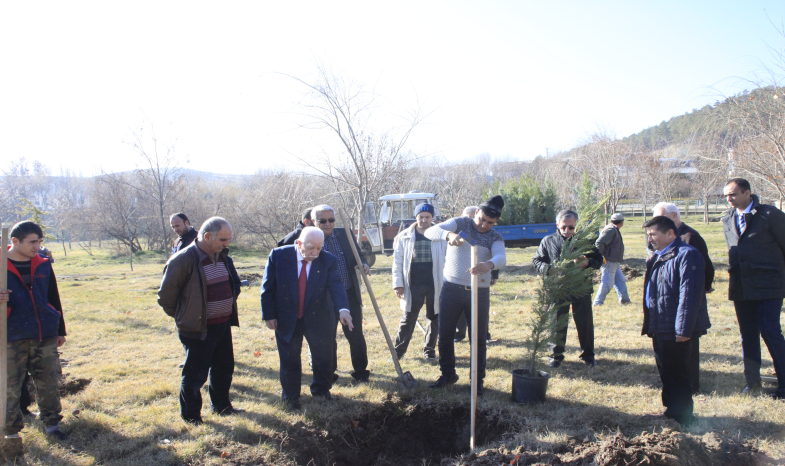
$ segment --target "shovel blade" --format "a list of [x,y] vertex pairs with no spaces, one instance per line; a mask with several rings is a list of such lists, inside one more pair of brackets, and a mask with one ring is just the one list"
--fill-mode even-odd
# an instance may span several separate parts
[[418,382],[414,378],[412,374],[408,370],[401,375],[403,376],[397,378],[398,382],[405,388],[414,388],[418,386]]

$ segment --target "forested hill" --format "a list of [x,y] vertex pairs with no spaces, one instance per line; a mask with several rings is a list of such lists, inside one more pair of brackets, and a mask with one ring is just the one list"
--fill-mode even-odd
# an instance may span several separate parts
[[750,97],[762,92],[767,93],[773,92],[773,88],[758,88],[751,91],[745,91],[735,96],[727,98],[722,101],[717,101],[712,105],[707,105],[699,109],[674,117],[655,126],[650,127],[623,139],[623,141],[635,147],[655,150],[662,149],[672,144],[681,144],[690,140],[694,135],[702,133],[708,120],[715,109],[719,106],[727,104],[733,98]]

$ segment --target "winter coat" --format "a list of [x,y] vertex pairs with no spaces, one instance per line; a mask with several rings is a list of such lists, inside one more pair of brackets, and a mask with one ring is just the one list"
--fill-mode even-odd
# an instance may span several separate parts
[[[535,267],[540,274],[546,274],[549,270],[552,264],[559,261],[562,248],[566,238],[558,232],[549,235],[542,239],[532,262]],[[592,250],[585,254],[589,262],[589,268],[598,269],[602,266],[602,255],[593,247]]]
[[[415,243],[415,232],[416,224],[411,225],[395,237],[394,256],[392,268],[393,288],[404,287],[404,298],[400,300],[401,309],[407,313],[411,311],[412,301],[410,286],[410,272]],[[431,256],[433,264],[434,298],[434,313],[439,314],[439,298],[443,282],[443,273],[447,248],[447,242],[443,240],[431,240]]]
[[[642,334],[650,336],[657,334],[660,339],[675,340],[676,335],[691,338],[704,334],[711,325],[708,314],[705,287],[704,259],[698,250],[682,241],[680,237],[676,237],[670,249],[661,256],[654,254],[646,261],[647,269],[644,279],[644,301],[643,305],[644,317]],[[646,300],[646,290],[656,273],[656,282],[652,282],[649,292],[649,301]]]
[[752,196],[753,205],[749,213],[745,215],[746,228],[744,234],[739,235],[735,208],[730,208],[722,220],[729,258],[729,300],[761,300],[785,298],[785,214],[774,206],[760,204],[757,195]]
[[[207,282],[203,265],[201,263],[197,241],[193,243],[170,258],[165,267],[162,281],[158,293],[158,302],[166,314],[174,318],[179,333],[203,339],[207,332]],[[228,255],[226,247],[220,254],[224,260],[234,294],[232,305],[232,313],[229,320],[232,326],[239,326],[237,298],[240,293],[239,278],[232,260]]]

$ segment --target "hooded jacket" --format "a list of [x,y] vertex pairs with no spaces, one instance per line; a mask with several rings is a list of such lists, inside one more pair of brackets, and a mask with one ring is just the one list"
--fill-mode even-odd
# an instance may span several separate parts
[[65,335],[64,323],[61,330],[62,313],[54,304],[59,307],[59,303],[51,303],[49,297],[50,281],[55,279],[49,259],[36,254],[31,260],[31,269],[32,289],[28,289],[18,271],[9,260],[8,265],[8,288],[11,292],[7,306],[7,341],[33,340],[42,341],[57,337],[61,333]]

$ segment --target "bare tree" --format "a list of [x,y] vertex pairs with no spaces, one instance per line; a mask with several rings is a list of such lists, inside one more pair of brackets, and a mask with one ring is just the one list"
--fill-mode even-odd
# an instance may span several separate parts
[[140,236],[140,225],[143,216],[139,208],[138,198],[136,194],[138,190],[129,190],[128,186],[133,186],[133,180],[129,174],[105,174],[95,178],[91,195],[91,209],[82,211],[85,216],[81,219],[81,223],[90,224],[92,228],[117,240],[129,248],[131,253],[141,251]]
[[337,192],[349,192],[358,217],[358,230],[362,232],[367,201],[372,199],[372,194],[394,177],[401,175],[413,157],[405,148],[412,131],[425,118],[419,106],[403,117],[399,117],[400,124],[380,129],[379,117],[382,113],[378,96],[373,92],[322,65],[317,65],[317,73],[312,83],[293,76],[288,76],[307,88],[307,93],[299,103],[299,116],[303,119],[302,128],[326,130],[332,134],[340,149],[326,150],[323,158],[300,158],[302,162],[319,176],[329,181]]
[[609,196],[605,206],[605,215],[615,211],[619,202],[629,191],[629,181],[631,150],[628,144],[615,138],[607,132],[599,132],[589,136],[589,142],[577,149],[577,160],[580,169],[585,170],[598,190],[599,197]]
[[[148,130],[143,126],[137,131],[131,132],[131,138],[128,144],[135,150],[142,160],[142,167],[135,169],[134,174],[137,182],[129,185],[154,203],[160,229],[157,235],[151,228],[148,238],[153,244],[159,243],[160,248],[169,253],[167,246],[171,234],[168,224],[168,211],[172,202],[182,188],[182,173],[177,164],[174,148],[174,144],[167,144],[159,142],[151,122]],[[156,236],[161,239],[155,241]],[[149,136],[145,133],[149,130]]]

